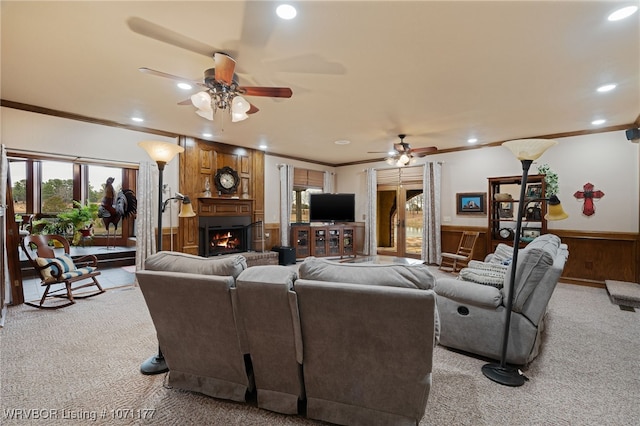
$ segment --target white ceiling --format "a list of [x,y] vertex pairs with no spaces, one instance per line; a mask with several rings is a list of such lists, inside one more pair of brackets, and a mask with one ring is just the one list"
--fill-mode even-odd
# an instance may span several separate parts
[[[476,136],[479,145],[514,139],[594,130],[591,120],[605,118],[604,129],[632,125],[640,116],[640,12],[620,22],[608,22],[607,15],[617,8],[638,1],[557,1],[535,2],[507,1],[407,1],[296,1],[298,18],[287,22],[275,17],[273,2],[209,1],[13,2],[1,1],[1,97],[5,105],[15,102],[130,125],[132,115],[144,117],[143,127],[252,148],[266,142],[267,152],[336,165],[385,157],[367,152],[389,150],[400,132],[408,134],[406,141],[414,147],[435,146],[442,150],[468,146],[467,139]],[[234,123],[223,113],[213,123],[196,115],[193,107],[176,105],[191,95],[177,88],[174,81],[138,72],[143,67],[201,81],[203,71],[214,66],[210,56],[215,50],[230,52],[237,61],[241,85],[292,87],[291,99],[247,98],[261,110],[243,122]],[[616,82],[616,90],[603,94],[595,92],[599,85]],[[350,140],[349,145],[335,145],[335,140]],[[202,132],[213,132],[212,138],[202,138]]]

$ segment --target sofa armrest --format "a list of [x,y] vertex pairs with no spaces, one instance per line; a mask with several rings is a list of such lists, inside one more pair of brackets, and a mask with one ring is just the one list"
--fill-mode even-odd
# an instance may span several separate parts
[[483,307],[497,308],[502,302],[502,295],[499,289],[492,286],[449,278],[441,278],[436,281],[435,291],[438,296],[445,297],[457,301]]

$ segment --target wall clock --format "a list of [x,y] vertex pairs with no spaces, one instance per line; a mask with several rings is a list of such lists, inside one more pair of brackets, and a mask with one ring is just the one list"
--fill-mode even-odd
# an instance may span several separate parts
[[214,180],[217,189],[220,193],[229,194],[235,193],[237,188],[239,184],[239,177],[237,172],[230,167],[226,166],[219,169],[216,172]]
[[503,228],[499,230],[499,234],[500,238],[507,240],[508,239],[513,239],[514,235],[514,233],[512,229],[510,228]]

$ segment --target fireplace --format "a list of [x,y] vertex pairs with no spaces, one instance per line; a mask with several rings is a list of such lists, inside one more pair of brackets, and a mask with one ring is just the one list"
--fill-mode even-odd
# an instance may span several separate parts
[[230,228],[223,228],[216,226],[206,228],[203,236],[207,246],[202,248],[206,250],[202,255],[207,257],[225,254],[244,252],[248,250],[249,232],[249,226],[238,226]]
[[198,223],[198,255],[205,257],[216,256],[226,254],[257,251],[264,251],[264,231],[262,221],[251,222],[253,218],[252,209],[252,200],[246,199],[210,197],[199,197],[198,210],[199,214]]

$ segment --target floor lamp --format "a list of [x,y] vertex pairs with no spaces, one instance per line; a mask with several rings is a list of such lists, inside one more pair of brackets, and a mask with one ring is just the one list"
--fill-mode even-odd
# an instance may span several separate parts
[[[152,160],[156,162],[159,170],[158,212],[157,241],[157,252],[162,251],[162,218],[164,207],[167,205],[162,202],[163,177],[164,166],[171,161],[176,155],[184,151],[184,148],[176,144],[159,141],[142,141],[137,144],[145,150]],[[168,368],[160,347],[158,347],[158,353],[152,356],[142,363],[140,370],[142,374],[149,375],[159,374],[167,372]]]
[[[487,378],[503,385],[516,387],[524,384],[526,379],[516,367],[508,366],[506,362],[510,328],[515,281],[522,223],[522,217],[524,210],[526,185],[529,169],[533,161],[540,157],[547,149],[558,142],[546,139],[523,139],[505,142],[502,145],[510,149],[522,164],[522,176],[516,226],[514,238],[514,247],[509,285],[509,290],[505,312],[504,328],[502,342],[500,363],[492,363],[482,366],[482,372]],[[559,199],[555,195],[549,198],[539,199],[535,201],[549,201],[549,213],[545,216],[545,220],[556,220],[563,219],[569,216],[563,211]]]

